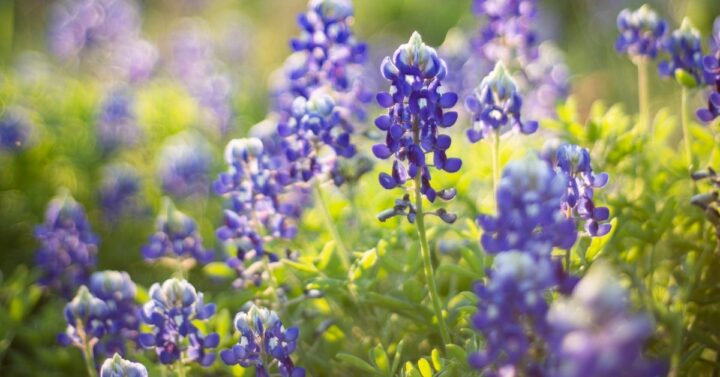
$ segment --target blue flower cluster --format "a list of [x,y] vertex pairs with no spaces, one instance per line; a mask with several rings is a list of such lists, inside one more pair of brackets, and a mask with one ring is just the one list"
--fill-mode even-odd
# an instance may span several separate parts
[[106,359],[102,365],[100,372],[100,377],[147,377],[148,375],[147,369],[141,364],[122,359],[120,355],[116,354],[111,358]]
[[210,166],[212,159],[211,149],[200,135],[190,133],[177,135],[167,141],[160,152],[158,173],[160,177],[163,190],[172,195],[179,198],[200,195],[207,195],[209,186]]
[[486,22],[472,43],[483,59],[492,62],[519,60],[521,65],[527,64],[538,56],[537,45],[537,34],[534,28],[534,23],[537,11],[537,0],[475,0],[473,4],[474,13],[485,18]]
[[704,82],[703,61],[702,42],[700,33],[692,24],[688,18],[685,18],[680,28],[674,31],[664,39],[662,47],[665,52],[669,54],[670,60],[660,62],[658,67],[660,75],[664,77],[676,77],[680,71],[693,78],[697,86]]
[[[472,367],[483,371],[485,376],[528,375],[538,375],[541,364],[521,363],[532,349],[542,349],[544,340],[549,332],[545,320],[548,309],[545,293],[556,284],[555,270],[550,258],[540,257],[520,251],[509,251],[500,254],[495,258],[493,269],[489,271],[487,283],[476,283],[475,292],[479,299],[478,310],[472,318],[472,325],[483,335],[485,342],[484,349],[470,355],[468,362]],[[524,372],[515,368],[525,368]]]
[[617,19],[617,25],[620,32],[615,45],[616,50],[620,53],[626,53],[633,58],[647,58],[654,59],[662,45],[662,41],[668,28],[667,22],[659,17],[650,7],[646,4],[633,12],[629,9],[625,9],[620,12]]
[[667,373],[663,365],[646,360],[642,355],[643,345],[653,333],[653,324],[647,316],[640,314],[635,315],[629,312],[627,291],[620,284],[608,266],[597,262],[590,269],[584,278],[578,283],[570,297],[560,299],[553,304],[548,313],[547,320],[551,333],[551,339],[547,375],[563,377],[638,376],[661,376]]
[[706,108],[698,109],[696,113],[697,118],[701,121],[707,123],[712,121],[720,116],[720,16],[715,20],[713,35],[711,39],[711,51],[715,54],[706,56],[703,60],[704,75],[706,83],[710,86],[710,93],[708,97],[708,103]]
[[109,92],[101,106],[101,110],[97,120],[96,132],[101,147],[105,153],[109,153],[121,147],[126,147],[131,146],[137,143],[140,137],[141,132],[137,123],[137,118],[134,107],[135,105],[135,98],[132,92],[126,88],[117,88]]
[[220,353],[222,361],[228,365],[240,365],[244,367],[255,367],[256,377],[269,377],[272,364],[276,361],[278,365],[278,370],[281,377],[305,377],[305,369],[296,367],[290,357],[296,348],[299,329],[295,327],[285,329],[275,312],[252,305],[248,311],[237,313],[234,322],[235,329],[239,332],[240,336],[238,343]]
[[[385,142],[372,146],[372,151],[377,158],[383,159],[394,158],[392,174],[380,173],[379,182],[386,190],[404,186],[407,181],[419,175],[421,184],[421,194],[433,203],[437,196],[446,201],[454,197],[455,190],[446,190],[436,191],[431,185],[430,166],[451,173],[457,172],[461,167],[462,163],[461,159],[448,157],[446,153],[451,144],[451,137],[440,133],[441,129],[448,128],[454,125],[458,117],[457,113],[449,110],[456,104],[458,97],[456,93],[442,90],[441,82],[447,73],[445,63],[437,54],[434,49],[424,44],[419,33],[415,32],[407,43],[400,46],[391,57],[386,57],[382,63],[381,70],[384,77],[391,82],[391,91],[378,93],[377,102],[382,107],[388,109],[388,113],[380,116],[375,120],[375,125],[386,134]],[[425,155],[432,153],[433,163],[429,164]]]
[[561,209],[568,189],[568,179],[563,175],[557,174],[544,162],[537,158],[510,162],[504,169],[496,192],[497,206],[497,213],[495,217],[483,214],[479,216],[476,221],[484,230],[481,241],[486,252],[493,254],[509,251],[520,251],[540,256],[549,256],[553,247],[568,249],[574,244],[577,238],[576,226],[572,218],[567,218]]
[[187,281],[173,278],[165,281],[161,284],[155,283],[149,290],[150,300],[143,306],[140,316],[142,321],[152,328],[152,333],[141,333],[139,337],[140,344],[145,348],[155,348],[161,364],[172,364],[179,360],[186,362],[197,362],[201,365],[206,366],[210,365],[215,359],[215,354],[207,350],[216,347],[219,342],[219,334],[213,333],[204,336],[193,322],[209,319],[215,312],[215,304],[204,304],[203,294],[196,292],[195,288]]
[[65,306],[65,314],[67,325],[66,331],[58,336],[58,341],[64,346],[72,345],[84,349],[91,348],[93,353],[97,357],[107,357],[115,353],[122,355],[127,353],[126,341],[136,341],[138,337],[139,321],[137,317],[137,308],[135,304],[136,288],[134,284],[127,273],[114,271],[95,272],[91,277],[89,287],[81,286],[73,300]]
[[142,248],[143,257],[148,261],[152,261],[162,257],[169,257],[193,259],[202,264],[208,263],[213,259],[213,255],[212,251],[206,251],[202,243],[202,238],[199,233],[195,220],[180,211],[176,209],[172,201],[166,198],[163,203],[163,207],[157,219],[156,226],[157,231],[150,238],[148,244]]
[[524,134],[533,134],[538,128],[538,123],[534,121],[521,121],[522,100],[515,83],[502,62],[498,62],[493,71],[484,78],[473,94],[466,99],[465,104],[468,111],[472,113],[473,127],[467,130],[467,135],[470,141],[474,143],[493,134],[498,137],[505,127],[509,126],[518,130]]
[[609,218],[609,211],[608,207],[595,206],[594,199],[594,189],[603,187],[607,184],[609,177],[607,173],[593,173],[589,151],[585,148],[570,144],[564,144],[553,150],[545,151],[545,159],[558,173],[567,177],[567,192],[562,204],[562,209],[568,218],[572,218],[578,221],[584,221],[584,228],[591,237],[598,237],[607,234],[612,226],[606,222]]
[[100,205],[106,218],[112,221],[128,214],[136,214],[140,212],[141,208],[139,195],[140,191],[140,178],[137,172],[133,168],[128,165],[122,164],[114,164],[106,167],[103,171],[99,191]]
[[293,103],[296,97],[310,98],[313,92],[319,88],[328,86],[335,101],[362,119],[364,115],[363,105],[371,100],[370,94],[365,90],[361,81],[362,65],[367,58],[367,45],[356,40],[350,27],[353,19],[353,6],[351,0],[309,0],[307,12],[299,14],[298,23],[302,31],[300,37],[291,39],[290,44],[294,52],[285,62],[282,82],[275,89],[276,108],[281,114],[289,116],[293,113]]
[[25,113],[17,109],[9,109],[0,110],[0,150],[4,150],[10,152],[17,152],[26,148],[31,130],[31,125]]
[[62,193],[50,202],[46,211],[44,223],[36,227],[35,236],[40,244],[35,256],[35,261],[41,273],[38,283],[49,288],[66,297],[71,297],[79,286],[87,284],[91,271],[95,268],[97,255],[98,238],[92,231],[82,205],[75,201],[69,193]]

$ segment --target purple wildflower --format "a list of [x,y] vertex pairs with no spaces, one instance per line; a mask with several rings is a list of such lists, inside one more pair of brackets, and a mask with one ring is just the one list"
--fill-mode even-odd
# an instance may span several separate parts
[[0,150],[15,152],[21,151],[27,147],[32,126],[28,117],[24,112],[18,109],[8,108],[0,113]]
[[675,77],[682,72],[694,79],[694,86],[704,83],[703,62],[703,56],[700,33],[692,24],[688,18],[685,18],[680,28],[672,32],[663,42],[663,50],[670,55],[670,59],[666,61],[662,61],[658,67],[660,75],[664,77]]
[[163,147],[159,154],[158,171],[162,184],[163,190],[172,195],[179,198],[201,195],[208,195],[210,167],[212,160],[211,150],[205,139],[195,134],[180,134],[170,139]]
[[150,237],[147,245],[143,247],[142,252],[145,259],[149,261],[153,261],[162,257],[167,257],[183,259],[193,259],[202,264],[208,263],[213,259],[213,255],[212,251],[206,251],[202,243],[202,239],[197,228],[196,222],[190,217],[176,209],[171,200],[166,198],[163,203],[163,207],[157,219],[156,226],[157,231]]
[[100,377],[147,377],[148,375],[147,369],[141,364],[122,359],[120,355],[116,354],[111,358],[106,359],[102,365],[100,372]]
[[135,110],[135,98],[132,92],[125,88],[116,88],[108,93],[102,105],[97,121],[96,131],[103,151],[107,152],[111,152],[121,147],[131,146],[137,143],[140,137],[140,130],[137,123],[137,118]]
[[105,217],[113,221],[127,214],[137,214],[141,209],[139,194],[140,194],[140,178],[137,172],[133,168],[128,165],[122,164],[115,164],[108,166],[104,169],[99,191],[100,205],[104,213]]
[[658,51],[662,44],[662,40],[668,28],[667,22],[659,17],[650,7],[646,4],[633,12],[629,9],[625,9],[620,12],[617,18],[617,25],[620,32],[615,45],[616,50],[620,53],[626,53],[633,58],[647,57],[654,60],[657,55]]

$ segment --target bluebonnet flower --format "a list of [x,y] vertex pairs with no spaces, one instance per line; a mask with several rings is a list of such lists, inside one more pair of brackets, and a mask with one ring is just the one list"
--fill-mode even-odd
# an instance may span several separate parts
[[332,93],[335,101],[362,119],[364,112],[362,105],[371,101],[371,95],[364,89],[361,79],[362,65],[367,58],[367,45],[356,40],[350,28],[354,11],[351,0],[309,0],[307,11],[298,17],[298,23],[302,30],[301,35],[291,40],[290,45],[294,52],[287,60],[284,66],[283,78],[275,88],[276,108],[282,114],[290,115],[292,111],[292,100],[285,99],[300,96],[308,99],[316,89],[327,86]]
[[473,4],[474,13],[485,18],[486,22],[473,42],[474,47],[481,57],[485,60],[493,62],[519,60],[522,65],[537,58],[537,33],[534,29],[534,23],[537,12],[537,0],[475,0]]
[[458,97],[454,92],[445,92],[441,87],[441,80],[446,76],[446,66],[434,49],[424,44],[419,34],[415,31],[407,43],[400,46],[391,57],[386,57],[382,63],[381,70],[384,77],[391,82],[391,91],[378,93],[377,100],[381,107],[388,109],[388,114],[379,116],[375,121],[376,126],[387,133],[385,142],[371,147],[376,158],[385,159],[394,157],[392,174],[381,173],[379,177],[380,184],[387,190],[402,186],[409,180],[419,175],[421,186],[420,193],[433,203],[437,196],[447,201],[454,196],[454,190],[446,190],[436,191],[431,185],[430,165],[426,160],[426,154],[433,153],[433,167],[451,173],[458,172],[463,162],[458,158],[449,158],[446,153],[451,144],[450,136],[441,134],[439,129],[448,128],[455,124],[458,114],[448,110],[456,104]]
[[212,38],[201,25],[193,21],[186,21],[178,27],[171,40],[171,53],[169,68],[172,75],[183,83],[188,92],[199,104],[203,121],[216,127],[222,135],[229,131],[234,113],[232,106],[232,83],[226,69],[219,62],[216,56]]
[[556,105],[570,94],[570,71],[564,60],[564,56],[561,50],[551,42],[547,41],[538,46],[539,53],[538,58],[528,63],[522,72],[515,73],[514,77],[523,96],[523,113],[530,119],[543,119],[556,116]]
[[18,109],[13,109],[7,108],[0,115],[0,150],[5,150],[11,152],[16,152],[25,149],[27,146],[31,130],[31,124],[26,114]]
[[164,257],[183,259],[193,259],[202,264],[208,263],[213,259],[213,255],[212,251],[206,251],[202,243],[202,238],[198,231],[196,222],[192,218],[176,209],[172,201],[166,198],[163,203],[163,207],[157,218],[156,225],[156,231],[150,238],[147,245],[142,248],[142,253],[144,258],[149,261],[153,261],[159,258]]
[[[292,218],[283,212],[280,196],[283,192],[284,186],[282,175],[272,168],[272,162],[265,153],[262,141],[256,138],[236,139],[229,142],[225,151],[225,159],[229,166],[228,172],[222,173],[214,185],[217,194],[229,196],[230,209],[225,210],[223,226],[217,230],[217,236],[223,242],[231,244],[240,260],[260,258],[265,254],[265,241],[274,238],[291,238],[295,236],[297,228]],[[271,259],[276,258],[271,254]]]
[[[352,158],[356,152],[355,146],[351,143],[352,125],[344,121],[340,115],[334,101],[331,96],[321,91],[315,91],[310,98],[297,97],[293,103],[292,116],[285,122],[279,122],[277,131],[282,138],[281,145],[288,163],[286,167],[290,179],[297,182],[307,182],[315,177],[334,172],[337,157]],[[328,147],[332,151],[327,151],[322,147]]]
[[159,57],[157,47],[152,43],[145,39],[133,36],[113,44],[113,48],[112,61],[108,63],[108,76],[122,78],[126,81],[135,84],[141,84],[146,82],[153,76]]
[[715,54],[706,56],[703,60],[704,75],[705,81],[710,87],[710,93],[708,97],[708,103],[706,108],[701,108],[697,110],[696,115],[699,120],[703,122],[708,123],[720,116],[720,16],[715,22],[713,34],[713,38],[711,38],[711,50]]
[[80,348],[83,352],[94,347],[97,343],[106,333],[107,329],[105,320],[109,310],[108,305],[102,300],[92,295],[86,286],[82,285],[73,299],[65,306],[64,313],[67,324],[66,332],[58,336],[58,342],[64,346],[71,345]]
[[701,36],[699,31],[694,27],[688,18],[685,18],[680,28],[672,32],[663,42],[663,50],[670,55],[670,59],[666,61],[662,61],[658,67],[660,75],[664,77],[676,77],[681,71],[693,78],[695,85],[702,84],[704,76],[703,71],[703,57]]
[[201,136],[194,134],[180,134],[170,139],[160,151],[158,173],[160,177],[164,191],[176,197],[181,198],[198,195],[206,195],[209,187],[210,165],[212,161],[212,156],[210,148]]
[[148,375],[147,369],[141,364],[122,359],[120,355],[116,354],[111,358],[106,359],[103,363],[100,372],[100,377],[147,377]]
[[128,165],[122,164],[112,164],[103,169],[103,173],[99,191],[100,205],[106,217],[111,220],[115,220],[127,214],[135,214],[139,212],[141,208],[139,196],[140,190],[140,178],[137,172],[133,168]]
[[499,135],[507,126],[517,129],[524,134],[533,134],[537,129],[539,124],[535,121],[525,121],[521,120],[522,100],[514,80],[508,73],[503,63],[499,62],[495,66],[494,70],[483,79],[480,85],[471,96],[467,97],[465,103],[467,110],[472,113],[472,128],[467,130],[467,135],[470,141],[474,143],[493,134]]
[[577,233],[573,219],[568,219],[563,213],[561,209],[568,187],[567,178],[563,175],[557,175],[543,160],[527,158],[523,160],[510,162],[504,169],[496,192],[497,206],[497,213],[495,217],[483,214],[479,216],[476,221],[484,230],[481,241],[486,252],[493,254],[510,251],[521,251],[537,255],[549,255],[553,247],[570,249],[576,240]]
[[137,123],[137,118],[135,110],[135,98],[132,92],[126,88],[116,88],[108,93],[101,107],[101,110],[97,120],[96,132],[103,151],[107,152],[111,152],[121,147],[131,146],[137,143],[140,137],[140,130]]
[[544,156],[552,168],[567,178],[568,185],[566,194],[562,204],[562,209],[568,218],[576,219],[579,223],[584,221],[584,228],[591,237],[598,237],[606,234],[611,230],[611,225],[605,222],[609,219],[609,208],[595,205],[594,200],[594,189],[603,187],[607,184],[609,177],[607,173],[593,173],[589,151],[579,146],[570,144],[564,144],[555,149],[544,152],[550,156]]
[[192,322],[206,320],[215,314],[215,304],[204,304],[203,293],[198,293],[192,285],[186,281],[173,278],[165,281],[161,284],[155,283],[149,290],[150,300],[143,307],[141,313],[141,320],[152,328],[152,333],[141,333],[139,339],[141,345],[146,348],[154,348],[162,364],[172,364],[179,360],[186,362],[196,361],[203,366],[208,366],[215,360],[215,354],[207,349],[215,348],[219,342],[219,336],[215,332],[204,336]]
[[103,301],[107,307],[106,315],[103,320],[106,328],[105,334],[94,348],[94,355],[99,356],[107,356],[117,353],[121,355],[127,355],[126,341],[136,342],[139,334],[139,328],[138,309],[135,303],[136,293],[136,287],[127,272],[110,271],[94,272],[89,281],[89,289],[93,296]]
[[280,320],[275,312],[252,305],[247,312],[238,312],[234,320],[234,325],[240,336],[239,342],[228,349],[222,350],[220,354],[224,363],[228,365],[240,365],[244,367],[255,367],[256,377],[263,377],[270,376],[270,367],[277,360],[279,374],[283,377],[305,377],[305,369],[296,367],[290,357],[296,348],[299,331],[298,327],[284,328]]
[[55,291],[66,297],[70,297],[80,285],[87,284],[88,279],[96,264],[98,239],[91,229],[85,214],[83,206],[74,200],[69,193],[63,192],[49,203],[45,216],[45,222],[35,228],[35,236],[41,245],[35,256],[35,261],[41,273],[38,283]]
[[616,50],[620,53],[626,53],[633,58],[646,58],[655,59],[659,50],[668,27],[667,22],[659,17],[650,7],[646,4],[633,12],[629,9],[625,9],[620,12],[617,18],[617,25],[620,32],[615,45]]
[[720,53],[720,15],[715,20],[713,24],[713,28],[711,36],[709,46],[710,44],[710,52],[716,54]]
[[485,376],[505,376],[502,371],[526,375],[537,375],[540,365],[527,362],[522,362],[531,351],[543,347],[548,331],[545,319],[548,309],[546,298],[548,292],[556,283],[554,269],[550,258],[537,256],[520,251],[508,251],[495,257],[493,269],[488,272],[488,282],[475,284],[475,292],[479,299],[478,311],[472,318],[472,325],[485,337],[484,349],[470,355],[468,362],[473,368],[482,370]]
[[583,279],[576,286],[571,297],[561,298],[552,305],[547,316],[553,339],[550,344],[548,375],[560,377],[639,376],[659,376],[667,374],[662,365],[646,360],[642,355],[643,345],[653,333],[653,324],[647,316],[640,314],[635,315],[629,312],[629,299],[626,291],[620,284],[608,266],[604,264],[594,264]]

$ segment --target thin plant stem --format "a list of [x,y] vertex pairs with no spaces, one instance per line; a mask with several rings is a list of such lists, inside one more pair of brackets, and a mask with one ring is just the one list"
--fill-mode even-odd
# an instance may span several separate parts
[[496,192],[499,180],[500,162],[500,131],[496,129],[493,135],[492,146],[492,152],[493,185],[493,192]]
[[[414,179],[415,187],[415,208],[416,214],[415,223],[420,241],[425,276],[429,287],[430,296],[435,314],[438,322],[438,326],[443,343],[442,348],[451,343],[449,334],[442,313],[442,306],[437,287],[429,246],[427,239],[424,221],[423,203],[421,191],[421,174],[419,170]],[[419,129],[417,120],[416,118],[413,124],[413,129],[415,142],[419,142]]]
[[179,377],[184,377],[186,376],[184,364],[183,365],[182,359],[178,359],[176,363],[176,375]]
[[650,134],[652,131],[652,124],[650,120],[649,97],[648,72],[648,59],[641,57],[635,60],[638,71],[638,96],[639,118],[639,123],[641,131],[646,131]]
[[278,287],[278,285],[274,275],[271,269],[267,256],[263,256],[262,258],[264,267],[267,271],[269,276],[269,286],[274,297],[277,303],[279,304]]
[[344,268],[349,270],[350,264],[348,250],[344,243],[334,222],[317,179],[315,179],[314,185],[316,200],[320,203],[324,222],[326,227],[331,233],[335,242],[335,249]]
[[93,348],[89,341],[88,342],[87,336],[84,331],[84,326],[82,321],[78,320],[76,328],[83,331],[78,332],[82,342],[83,347],[82,351],[87,372],[89,377],[96,377],[97,373],[95,367],[94,359],[93,354]]
[[688,101],[688,88],[683,87],[681,93],[681,123],[683,134],[684,145],[686,157],[687,162],[689,171],[693,171],[693,164],[690,134],[689,129]]

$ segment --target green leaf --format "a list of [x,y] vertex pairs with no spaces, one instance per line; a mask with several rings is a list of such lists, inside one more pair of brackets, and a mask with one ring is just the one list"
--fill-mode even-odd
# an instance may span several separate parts
[[210,277],[214,278],[227,279],[231,279],[236,276],[236,272],[224,262],[211,262],[203,267],[203,272]]
[[402,357],[402,353],[404,346],[404,339],[398,343],[396,351],[393,357],[393,363],[390,371],[391,375],[395,373],[395,372],[400,365],[400,362]]
[[690,74],[686,71],[682,69],[675,69],[675,78],[678,83],[683,86],[691,89],[697,87],[697,82],[695,78]]
[[445,274],[451,276],[456,275],[454,276],[459,276],[473,281],[479,279],[481,276],[470,270],[455,264],[441,264],[437,269],[438,275]]
[[298,271],[307,273],[312,274],[314,275],[319,273],[318,269],[313,265],[299,262],[292,261],[288,259],[283,259],[283,264],[284,264]]
[[433,375],[433,370],[429,362],[425,358],[421,358],[418,362],[417,364],[419,370],[422,377],[432,377]]
[[423,377],[420,373],[414,366],[411,362],[407,361],[404,368],[404,373],[406,377]]
[[380,374],[375,368],[365,361],[358,357],[350,354],[344,353],[340,353],[335,356],[339,360],[343,363],[356,368],[375,375]]
[[454,344],[447,344],[446,347],[446,351],[449,356],[453,359],[460,362],[465,362],[467,359],[467,355],[466,351],[462,348]]
[[389,361],[389,357],[384,349],[381,345],[378,345],[372,349],[371,353],[372,358],[377,368],[385,374],[385,375],[390,376],[391,374]]
[[439,350],[436,348],[432,350],[431,355],[431,359],[433,368],[438,371],[442,369],[442,364]]
[[330,262],[334,253],[335,247],[335,242],[327,242],[318,256],[318,260],[317,265],[318,269],[322,270],[326,269]]

